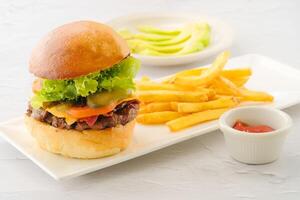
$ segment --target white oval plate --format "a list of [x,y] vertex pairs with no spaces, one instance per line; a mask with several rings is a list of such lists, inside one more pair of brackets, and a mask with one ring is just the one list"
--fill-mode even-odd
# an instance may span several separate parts
[[141,60],[143,65],[162,66],[168,66],[188,64],[193,62],[202,60],[211,56],[213,56],[230,47],[232,43],[233,39],[233,31],[231,27],[224,22],[215,18],[207,16],[201,16],[193,14],[175,13],[137,13],[116,18],[109,21],[106,23],[118,31],[121,29],[126,28],[136,33],[136,27],[140,25],[150,25],[158,27],[167,29],[181,27],[186,23],[195,22],[206,22],[211,26],[212,30],[212,39],[211,43],[208,47],[203,50],[199,52],[181,56],[168,56],[164,57],[154,56],[149,56],[134,54],[135,57]]

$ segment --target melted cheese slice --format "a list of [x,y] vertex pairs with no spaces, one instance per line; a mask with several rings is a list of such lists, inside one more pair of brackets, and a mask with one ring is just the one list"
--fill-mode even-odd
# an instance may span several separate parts
[[65,118],[66,123],[69,125],[70,125],[76,122],[79,119],[77,119],[70,115],[65,111],[69,108],[70,108],[70,105],[64,104],[59,104],[57,105],[46,109],[46,110],[56,117]]

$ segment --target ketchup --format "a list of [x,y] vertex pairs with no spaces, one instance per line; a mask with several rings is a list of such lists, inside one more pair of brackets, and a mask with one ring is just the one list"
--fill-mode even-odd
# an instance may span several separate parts
[[255,133],[262,133],[274,131],[275,130],[271,127],[266,125],[263,125],[251,126],[243,122],[239,121],[238,121],[234,124],[233,128],[237,130],[246,132]]

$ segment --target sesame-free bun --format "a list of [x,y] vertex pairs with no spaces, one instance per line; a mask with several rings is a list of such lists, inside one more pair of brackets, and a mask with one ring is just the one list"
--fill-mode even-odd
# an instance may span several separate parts
[[86,75],[90,73],[106,69],[118,63],[129,55],[130,51],[126,42],[113,29],[106,25],[91,21],[79,21],[63,25],[53,30],[44,37],[33,50],[29,63],[30,72],[38,77],[48,79],[71,79],[77,77]]
[[85,131],[69,130],[56,128],[45,123],[38,121],[31,117],[25,116],[25,123],[28,129],[31,134],[36,140],[40,146],[42,148],[50,152],[63,155],[67,157],[86,159],[99,158],[116,154],[125,149],[129,144],[131,140],[133,131],[135,124],[134,120],[128,123],[124,126],[120,125],[114,128],[109,128],[102,130],[83,130]]

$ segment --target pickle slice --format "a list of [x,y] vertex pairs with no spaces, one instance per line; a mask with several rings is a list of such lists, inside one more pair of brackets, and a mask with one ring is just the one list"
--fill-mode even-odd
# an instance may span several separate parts
[[104,91],[97,93],[91,95],[87,97],[87,105],[90,107],[95,107],[93,108],[105,106],[130,96],[131,94],[131,90],[117,89],[115,89],[111,91]]

